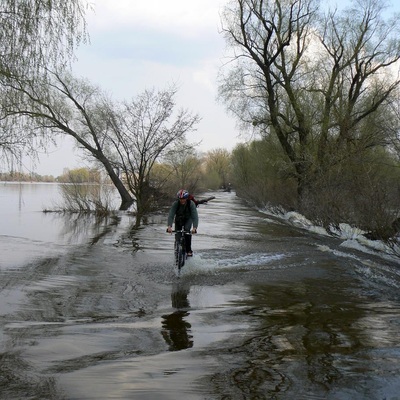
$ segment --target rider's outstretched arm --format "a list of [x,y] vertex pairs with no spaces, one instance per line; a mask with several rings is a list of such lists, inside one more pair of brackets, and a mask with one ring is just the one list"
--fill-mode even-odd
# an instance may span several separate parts
[[190,204],[191,210],[191,215],[193,223],[193,226],[192,233],[197,233],[198,222],[199,222],[197,209],[195,204],[193,203],[195,202],[191,202],[191,206]]

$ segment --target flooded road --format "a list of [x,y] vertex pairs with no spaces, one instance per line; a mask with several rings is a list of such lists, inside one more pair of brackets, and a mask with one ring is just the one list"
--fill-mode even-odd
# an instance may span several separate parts
[[[153,216],[139,231],[132,230],[133,220],[125,213],[95,229],[96,233],[81,244],[52,244],[44,257],[36,256],[31,262],[13,265],[10,257],[0,271],[0,399],[11,399],[278,399],[400,399],[400,271],[398,263],[344,247],[341,240],[316,235],[284,224],[279,220],[247,207],[232,193],[212,193],[217,199],[199,208],[199,234],[193,238],[194,257],[187,262],[179,279],[173,266],[173,236],[166,234],[166,215]],[[4,246],[17,238],[1,235]]]

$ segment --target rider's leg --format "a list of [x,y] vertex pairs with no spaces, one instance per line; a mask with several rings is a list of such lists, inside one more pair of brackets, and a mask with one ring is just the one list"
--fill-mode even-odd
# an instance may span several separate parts
[[[191,245],[192,237],[191,235],[186,235],[185,242],[186,240],[186,252],[188,255],[193,252],[192,251]],[[186,231],[190,231],[192,226],[192,221],[190,218],[185,224],[185,229]]]

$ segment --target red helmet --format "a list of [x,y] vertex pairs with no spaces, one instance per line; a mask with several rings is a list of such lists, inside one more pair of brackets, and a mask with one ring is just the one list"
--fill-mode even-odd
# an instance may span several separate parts
[[189,192],[186,190],[182,189],[177,192],[177,198],[180,199],[188,199],[189,197]]

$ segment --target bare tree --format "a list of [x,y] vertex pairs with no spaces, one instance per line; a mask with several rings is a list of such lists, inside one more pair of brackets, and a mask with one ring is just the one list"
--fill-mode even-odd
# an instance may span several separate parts
[[119,176],[112,160],[108,158],[108,136],[110,129],[109,121],[114,112],[113,104],[102,92],[99,88],[84,80],[75,79],[68,73],[52,73],[48,71],[48,75],[42,79],[30,80],[24,80],[10,79],[2,88],[2,114],[10,119],[14,119],[13,128],[18,131],[24,131],[31,135],[54,138],[61,134],[68,135],[74,138],[78,146],[85,150],[89,155],[103,165],[108,175],[118,191],[121,198],[121,209],[127,209],[133,202],[133,198]]
[[398,33],[398,17],[386,21],[383,17],[384,3],[379,0],[358,0],[350,11],[329,13],[322,19],[316,0],[233,0],[225,10],[223,31],[228,42],[235,51],[234,59],[220,87],[220,95],[231,111],[237,115],[244,124],[255,126],[264,135],[276,135],[298,182],[298,197],[301,202],[316,175],[322,173],[346,154],[350,156],[372,146],[382,145],[388,134],[379,122],[388,110],[388,106],[399,87],[397,63],[400,57],[400,41]]
[[113,133],[108,136],[110,143],[110,148],[115,164],[124,174],[128,187],[136,200],[137,225],[139,225],[142,217],[146,212],[151,203],[150,173],[157,159],[170,147],[178,142],[184,141],[186,133],[194,130],[200,119],[198,115],[193,114],[185,109],[175,110],[175,96],[177,89],[173,87],[168,89],[156,91],[155,89],[147,90],[129,102],[124,102],[119,112],[115,114],[111,125]]
[[192,115],[189,111],[182,109],[175,112],[175,88],[160,91],[146,90],[136,98],[118,105],[110,100],[100,89],[85,80],[74,78],[68,73],[50,72],[41,80],[30,81],[11,79],[2,88],[2,112],[9,118],[17,118],[14,129],[25,130],[33,135],[54,137],[60,134],[68,135],[74,138],[78,146],[103,166],[121,196],[121,209],[127,209],[135,200],[138,226],[142,217],[148,210],[149,200],[151,196],[149,175],[156,161],[168,147],[180,141],[184,141],[186,133],[194,129],[199,120],[198,115]]
[[[362,144],[353,147],[358,152],[364,147],[368,148],[387,144],[392,135],[385,122],[388,117],[392,119],[391,104],[396,101],[400,83],[399,68],[400,53],[399,24],[398,16],[387,20],[383,18],[385,3],[379,0],[358,0],[345,12],[339,15],[334,12],[328,12],[324,19],[318,37],[323,51],[320,57],[316,57],[313,67],[314,74],[313,89],[322,99],[319,118],[319,127],[318,160],[319,166],[323,163],[333,144],[341,149],[348,148],[349,144]],[[322,60],[322,55],[326,61]]]

